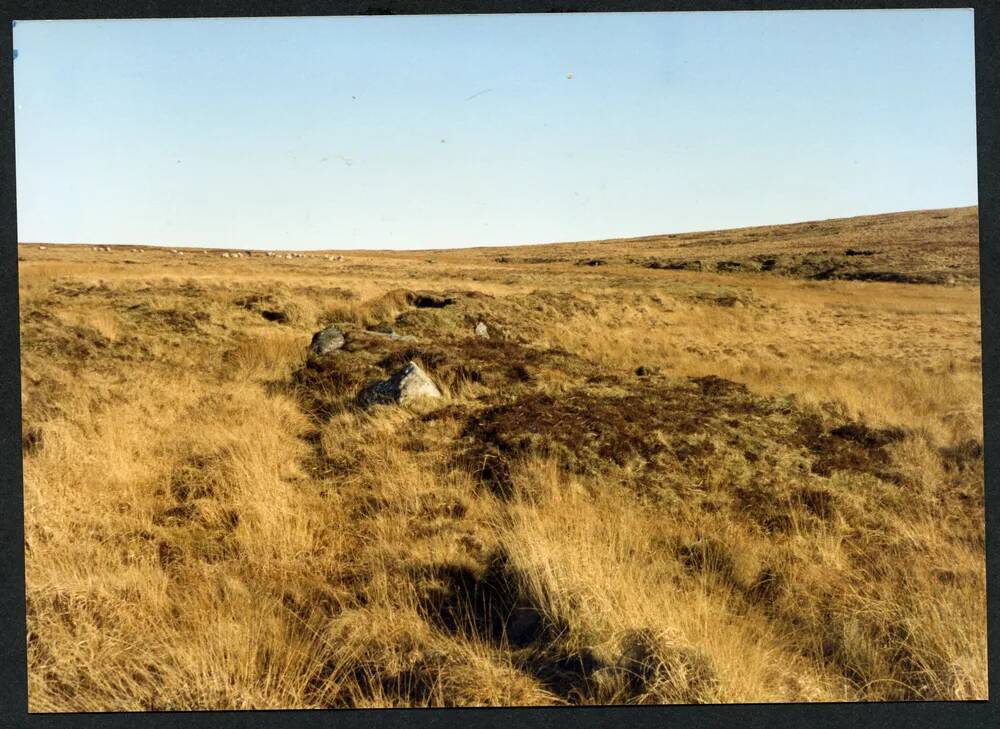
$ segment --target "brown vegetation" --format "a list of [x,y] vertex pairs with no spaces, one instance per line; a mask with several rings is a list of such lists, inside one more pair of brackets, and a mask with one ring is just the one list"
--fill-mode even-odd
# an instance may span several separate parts
[[[342,262],[318,257],[222,259],[218,253],[106,252],[72,246],[21,246],[22,388],[30,707],[34,711],[937,699],[982,699],[987,694],[980,342],[974,211],[955,210],[703,234],[522,249],[346,254]],[[648,267],[647,261],[674,258],[735,261],[766,253],[785,262],[808,256],[814,246],[854,251],[843,259],[872,262],[900,275],[895,282],[714,265]],[[400,407],[357,408],[356,393],[412,359],[442,388],[444,399]],[[305,354],[314,331],[338,322],[348,337],[343,350],[317,358]],[[490,339],[474,335],[477,322],[488,325]]]

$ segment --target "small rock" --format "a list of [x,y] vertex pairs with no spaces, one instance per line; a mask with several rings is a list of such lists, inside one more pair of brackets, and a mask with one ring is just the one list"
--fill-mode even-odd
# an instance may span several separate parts
[[382,332],[371,330],[364,330],[364,334],[389,339],[395,341],[416,341],[417,337],[410,335],[401,335],[392,330],[388,332]]
[[440,391],[421,368],[411,360],[406,366],[392,374],[387,380],[375,382],[362,390],[358,396],[358,401],[361,406],[366,408],[378,404],[405,404],[419,398],[438,398],[442,396]]
[[660,367],[653,365],[641,365],[635,369],[635,374],[640,377],[644,377],[657,374],[660,372]]
[[476,336],[483,338],[490,338],[488,327],[484,322],[481,321],[476,324],[475,331]]
[[331,325],[321,331],[314,333],[309,349],[309,353],[319,356],[335,351],[344,346],[345,338],[341,330],[334,325]]

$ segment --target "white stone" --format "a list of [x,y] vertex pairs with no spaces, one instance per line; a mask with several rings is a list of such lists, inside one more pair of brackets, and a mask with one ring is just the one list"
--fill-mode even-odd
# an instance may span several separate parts
[[411,360],[406,366],[391,375],[388,379],[373,383],[360,392],[357,400],[365,408],[380,404],[397,404],[404,405],[419,399],[428,398],[438,398],[442,397],[440,390],[420,367]]

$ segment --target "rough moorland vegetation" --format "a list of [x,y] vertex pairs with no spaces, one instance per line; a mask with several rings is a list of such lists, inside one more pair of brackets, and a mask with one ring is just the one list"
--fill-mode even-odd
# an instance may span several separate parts
[[[30,707],[33,711],[942,699],[980,699],[987,695],[981,379],[975,210],[962,209],[646,239],[493,250],[281,256],[127,247],[21,246],[20,305]],[[399,405],[358,395],[413,362],[441,395]],[[338,329],[324,352],[312,337],[330,324]]]

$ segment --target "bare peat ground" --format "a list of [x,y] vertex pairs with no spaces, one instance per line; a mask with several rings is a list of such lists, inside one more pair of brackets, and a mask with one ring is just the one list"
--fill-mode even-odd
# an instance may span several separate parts
[[[987,698],[978,239],[975,209],[958,209],[698,234],[548,246],[427,252],[348,252],[287,258],[130,246],[20,246],[23,435],[30,704],[32,711],[939,699]],[[357,391],[413,359],[445,392],[441,400],[360,410]],[[343,350],[307,358],[311,334],[332,322],[348,335]]]

